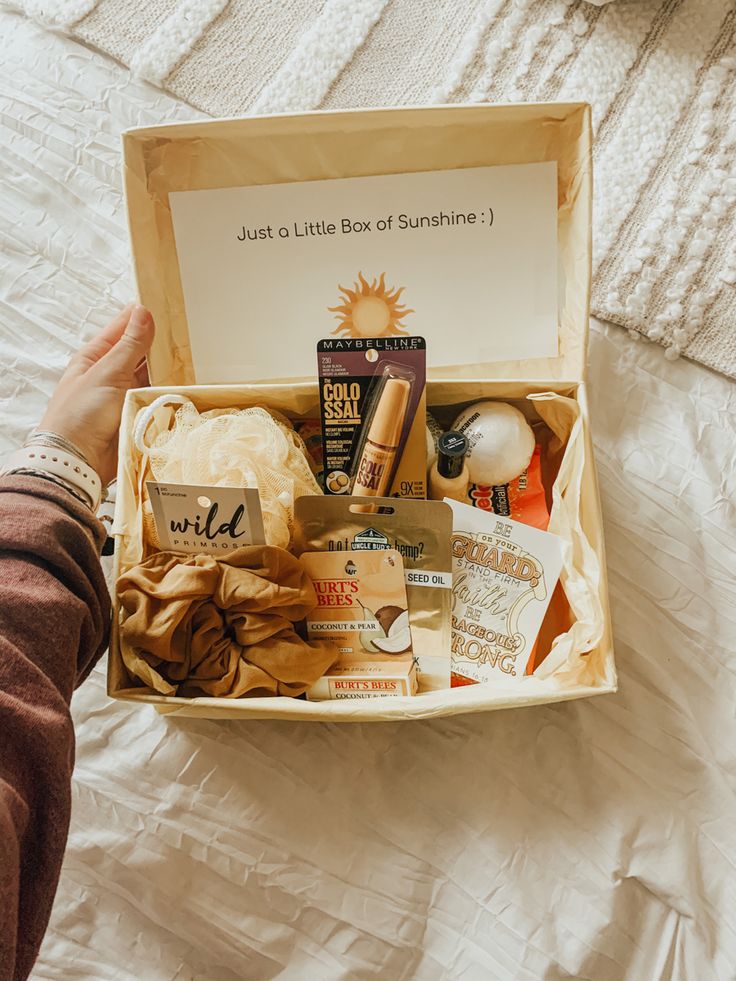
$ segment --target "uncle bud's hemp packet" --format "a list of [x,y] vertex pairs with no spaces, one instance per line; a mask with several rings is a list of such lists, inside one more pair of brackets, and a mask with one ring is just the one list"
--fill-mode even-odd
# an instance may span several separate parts
[[452,513],[445,502],[409,500],[398,498],[370,498],[370,511],[366,498],[302,496],[296,500],[293,548],[296,555],[313,551],[342,552],[395,549],[403,559],[412,648],[417,661],[419,692],[450,688],[450,608],[452,600],[452,564],[451,551]]

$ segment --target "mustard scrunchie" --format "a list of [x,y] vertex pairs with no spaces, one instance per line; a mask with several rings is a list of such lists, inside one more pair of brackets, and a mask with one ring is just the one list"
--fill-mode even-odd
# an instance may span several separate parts
[[330,641],[305,641],[295,632],[294,623],[307,615],[317,604],[314,586],[298,561],[289,553],[273,545],[248,546],[222,557],[161,552],[121,576],[117,584],[118,598],[126,615],[120,627],[123,658],[130,673],[155,691],[168,695],[232,697],[274,695],[298,696],[319,679],[336,659],[338,652]]

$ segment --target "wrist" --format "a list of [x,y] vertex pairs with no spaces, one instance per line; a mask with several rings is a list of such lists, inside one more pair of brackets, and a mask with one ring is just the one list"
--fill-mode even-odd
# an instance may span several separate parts
[[41,476],[47,476],[68,489],[87,504],[93,513],[97,511],[102,497],[102,484],[98,474],[80,454],[68,452],[67,444],[61,437],[54,439],[55,434],[48,433],[46,442],[32,442],[14,453],[7,459],[0,469],[4,475],[16,472],[35,473]]
[[88,466],[92,466],[88,452],[84,452],[79,445],[59,432],[40,428],[33,431],[25,441],[22,447],[40,446],[51,448],[55,448],[80,459]]

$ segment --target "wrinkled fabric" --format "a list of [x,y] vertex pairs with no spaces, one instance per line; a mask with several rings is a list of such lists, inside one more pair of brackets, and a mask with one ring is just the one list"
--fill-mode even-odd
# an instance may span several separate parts
[[313,584],[299,562],[289,552],[274,546],[246,546],[218,559],[209,555],[186,556],[162,551],[118,578],[117,591],[125,615],[120,629],[123,655],[128,670],[150,688],[165,695],[231,697],[250,695],[299,695],[321,677],[338,656],[330,641],[305,641],[295,632],[294,623],[304,618],[318,604]]

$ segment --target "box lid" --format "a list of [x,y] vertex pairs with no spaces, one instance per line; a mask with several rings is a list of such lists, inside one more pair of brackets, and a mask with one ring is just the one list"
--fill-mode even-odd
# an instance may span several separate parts
[[[457,362],[430,369],[429,377],[578,380],[584,377],[587,354],[591,251],[591,204],[592,182],[590,107],[582,102],[510,105],[470,105],[306,113],[173,124],[129,130],[123,136],[125,186],[134,265],[141,301],[152,310],[158,328],[149,364],[152,383],[163,386],[210,382],[267,380],[256,373],[235,379],[225,366],[242,360],[233,348],[232,324],[226,342],[218,346],[218,318],[210,324],[213,347],[223,366],[223,377],[200,376],[193,356],[172,211],[172,192],[234,188],[522,164],[557,163],[557,259],[559,271],[557,355],[513,360],[479,360],[477,350],[457,350]],[[252,351],[258,345],[258,333],[244,328],[236,333],[236,344]],[[493,311],[478,314],[479,330],[488,331],[489,347],[493,348]],[[248,294],[242,291],[243,325],[247,324]],[[415,320],[410,332],[422,334],[421,324]],[[314,375],[308,363],[301,378]],[[272,373],[268,380],[287,380]],[[201,249],[209,248],[204,234]]]

